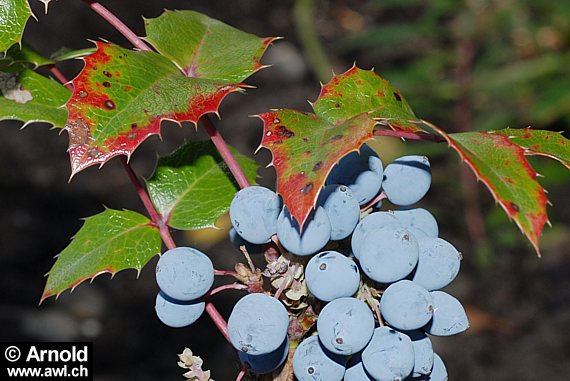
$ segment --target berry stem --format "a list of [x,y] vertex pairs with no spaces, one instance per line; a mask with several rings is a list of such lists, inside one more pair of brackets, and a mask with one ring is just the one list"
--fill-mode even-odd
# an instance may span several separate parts
[[405,139],[416,140],[422,140],[436,142],[443,142],[447,141],[443,138],[435,135],[424,133],[417,133],[401,131],[391,130],[377,129],[373,131],[375,136],[384,136],[397,137]]
[[212,302],[207,302],[205,308],[206,311],[218,329],[226,339],[230,343],[227,327],[227,323],[225,320],[216,308]]
[[236,380],[237,381],[242,381],[245,375],[246,375],[247,369],[248,369],[246,365],[243,365],[243,366],[239,374],[237,375]]
[[214,275],[219,276],[224,276],[228,275],[233,276],[237,274],[235,271],[229,270],[220,270],[214,269]]
[[90,8],[108,22],[130,42],[137,48],[144,51],[151,51],[152,49],[115,15],[101,4],[94,0],[83,0]]
[[211,290],[207,293],[208,296],[212,296],[220,292],[233,289],[234,290],[247,290],[248,287],[245,285],[237,283],[231,283],[233,284],[228,284],[220,286]]
[[243,170],[237,161],[223,138],[212,122],[210,117],[206,114],[201,120],[205,130],[223,158],[241,189],[248,187],[250,184]]
[[382,192],[367,204],[362,207],[361,210],[364,211],[369,209],[372,207],[380,201],[386,199],[387,197],[386,193],[383,190]]

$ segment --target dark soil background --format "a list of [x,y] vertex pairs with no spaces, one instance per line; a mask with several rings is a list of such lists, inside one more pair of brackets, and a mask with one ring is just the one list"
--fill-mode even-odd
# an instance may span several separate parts
[[[1,122],[2,149],[0,153],[0,264],[0,339],[4,341],[63,341],[86,340],[95,342],[95,377],[96,381],[139,380],[181,380],[183,371],[176,366],[177,356],[186,345],[204,359],[204,368],[212,369],[214,380],[233,380],[240,369],[233,351],[205,315],[191,328],[172,330],[160,324],[153,311],[157,289],[153,276],[156,259],[146,266],[138,280],[134,271],[121,272],[112,280],[105,274],[90,284],[82,284],[71,295],[67,291],[57,300],[51,299],[38,306],[45,278],[57,255],[81,225],[81,218],[100,212],[104,206],[144,211],[117,160],[110,161],[101,171],[90,167],[68,184],[67,136],[44,125],[32,125],[21,131],[19,123]],[[447,364],[451,380],[503,380],[570,379],[570,211],[568,173],[538,161],[538,165],[552,175],[546,177],[550,199],[555,206],[548,209],[554,228],[546,228],[541,259],[537,259],[532,248],[493,206],[492,197],[480,186],[476,192],[485,222],[491,221],[484,238],[475,243],[468,233],[456,154],[445,155],[424,144],[410,143],[406,147],[394,140],[384,142],[379,151],[385,162],[406,152],[433,153],[434,184],[424,203],[438,217],[443,237],[454,243],[464,254],[463,270],[448,291],[466,304],[472,324],[470,332],[456,337],[434,340],[435,346]],[[223,104],[218,127],[227,140],[245,154],[252,155],[260,140],[261,122],[246,116],[281,107],[310,110],[307,99],[314,100],[320,87],[296,32],[291,1],[246,0],[242,1],[109,1],[103,2],[140,35],[144,35],[142,17],[156,17],[165,9],[191,9],[203,12],[241,29],[262,36],[282,36],[286,39],[270,48],[263,61],[275,66],[254,75],[247,82],[258,87],[243,95],[231,95]],[[315,24],[337,73],[346,70],[355,60],[364,68],[375,66],[379,73],[415,59],[413,55],[393,57],[396,50],[382,50],[367,46],[342,51],[336,44],[337,39],[356,34],[355,29],[365,29],[392,15],[378,11],[378,1],[319,1]],[[103,38],[129,47],[128,42],[79,1],[61,0],[52,3],[49,15],[43,15],[40,4],[32,4],[40,22],[30,21],[24,40],[47,56],[64,46],[78,48],[91,46],[87,39]],[[143,177],[151,175],[156,155],[171,152],[182,140],[204,138],[191,129],[165,124],[162,142],[155,137],[144,143],[133,157],[133,165]],[[175,234],[175,240],[204,249],[211,255],[217,268],[231,268],[239,256],[226,240],[201,239],[198,235]],[[411,105],[420,104],[419,116],[444,124],[455,102],[450,97],[447,110],[432,110],[423,99],[403,91]],[[239,292],[218,296],[215,303],[226,318]],[[568,107],[559,118],[536,127],[568,131]],[[80,61],[62,65],[62,70],[71,78],[81,69]],[[261,169],[261,183],[274,187],[274,177],[271,169]],[[531,114],[523,123],[513,110],[511,127],[521,127],[534,122]],[[255,156],[262,168],[270,161],[267,151]],[[393,85],[406,84],[394,75]],[[556,52],[567,55],[567,44]],[[412,12],[403,16],[412,19],[419,16]],[[430,97],[429,89],[424,89],[424,97]]]

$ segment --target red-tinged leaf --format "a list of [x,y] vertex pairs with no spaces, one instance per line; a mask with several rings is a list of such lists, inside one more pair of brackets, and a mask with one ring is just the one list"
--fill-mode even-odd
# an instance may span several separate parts
[[493,134],[507,136],[511,142],[521,146],[525,151],[525,155],[539,155],[548,157],[557,160],[570,170],[570,141],[561,134],[562,133],[543,130],[537,130],[529,128],[517,129],[508,128],[491,132]]
[[374,127],[377,123],[366,114],[361,114],[337,124],[332,124],[317,115],[291,110],[277,110],[258,115],[264,123],[264,128],[261,146],[271,150],[273,157],[272,163],[277,173],[278,181],[277,190],[282,196],[293,217],[303,225],[315,203],[328,174],[334,165],[344,156],[353,151],[357,150],[366,141],[373,138],[372,132]]
[[224,83],[201,78],[193,78],[184,76],[176,65],[167,58],[153,52],[126,50],[115,45],[98,42],[96,52],[85,57],[85,66],[79,75],[73,80],[74,92],[67,104],[69,115],[66,127],[70,138],[69,151],[73,175],[87,167],[96,164],[102,165],[111,158],[118,155],[130,156],[135,149],[149,136],[160,134],[161,120],[188,121],[195,123],[203,114],[216,112],[225,95],[240,89],[240,84]]
[[544,190],[536,180],[536,173],[526,159],[524,149],[510,141],[508,137],[482,132],[471,132],[447,134],[432,124],[427,124],[431,130],[445,138],[449,144],[475,173],[478,179],[486,185],[495,199],[503,208],[509,217],[514,220],[520,229],[527,237],[540,255],[538,242],[547,219],[546,206],[548,201]]
[[334,124],[354,117],[360,114],[365,113],[396,130],[411,132],[424,131],[416,122],[418,119],[405,99],[389,82],[372,71],[362,70],[354,66],[344,73],[333,77],[328,83],[322,86],[319,96],[313,105],[316,114]]

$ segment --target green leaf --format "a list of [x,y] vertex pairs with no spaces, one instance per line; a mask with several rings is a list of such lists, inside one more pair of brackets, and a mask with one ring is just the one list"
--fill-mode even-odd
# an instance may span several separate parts
[[64,106],[70,95],[70,91],[66,87],[51,79],[44,77],[20,64],[16,64],[2,69],[0,76],[0,120],[21,120],[26,125],[33,122],[46,122],[58,127],[64,126],[67,118],[67,111]]
[[492,134],[504,136],[508,137],[510,141],[522,147],[526,155],[539,155],[548,157],[557,160],[570,170],[570,147],[569,140],[562,135],[562,133],[543,130],[537,130],[529,128],[519,129],[508,128],[492,132]]
[[316,114],[333,124],[343,120],[347,120],[363,113],[369,113],[371,117],[376,119],[394,129],[413,132],[423,130],[414,122],[418,119],[409,105],[399,92],[389,82],[372,71],[363,70],[354,66],[344,73],[333,77],[330,82],[322,86],[319,96],[313,105]]
[[267,47],[276,38],[262,38],[239,30],[202,14],[191,11],[166,11],[156,19],[145,19],[147,35],[144,39],[156,48],[158,52],[170,59],[188,76],[235,83],[240,82],[264,66],[258,63]]
[[2,0],[0,3],[0,52],[4,52],[13,45],[20,42],[26,24],[29,18],[33,14],[27,0]]
[[69,116],[66,126],[70,138],[69,151],[72,169],[72,176],[86,167],[96,164],[103,164],[114,156],[121,155],[129,156],[149,136],[160,134],[161,121],[167,119],[180,122],[185,121],[196,123],[201,116],[207,113],[217,112],[218,106],[226,95],[241,88],[238,84],[221,83],[204,78],[191,78],[183,75],[175,64],[167,58],[156,53],[147,51],[133,51],[121,48],[115,45],[98,42],[96,52],[85,58],[85,67],[73,81],[74,91],[67,105]]
[[150,220],[144,216],[132,211],[121,211],[108,209],[101,213],[86,219],[84,224],[67,247],[57,256],[57,261],[49,272],[47,282],[41,300],[42,301],[51,296],[58,296],[65,290],[69,288],[73,291],[79,284],[88,279],[92,280],[99,275],[105,273],[115,274],[123,269],[135,269],[138,273],[150,259],[161,252],[161,240],[158,228],[150,224]]
[[[217,220],[227,211],[235,193],[239,188],[235,183],[229,170],[216,149],[210,141],[188,142],[170,155],[159,159],[154,174],[147,182],[149,194],[155,206],[171,227],[183,230],[191,230],[214,227]],[[250,181],[255,182],[257,166],[255,161],[231,150]]]
[[439,129],[440,134],[444,136],[450,146],[473,171],[479,180],[485,184],[495,199],[530,241],[540,256],[538,242],[545,224],[548,220],[546,209],[547,199],[544,189],[536,180],[537,175],[525,157],[525,150],[516,144],[510,141],[508,137],[482,132],[472,132],[447,134]]

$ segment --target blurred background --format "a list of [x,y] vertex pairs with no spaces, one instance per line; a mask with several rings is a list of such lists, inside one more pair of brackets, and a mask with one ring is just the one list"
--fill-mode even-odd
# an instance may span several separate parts
[[[126,1],[102,1],[140,35],[144,35],[142,17],[158,17],[164,8],[197,10],[255,35],[285,37],[271,47],[262,61],[273,66],[256,74],[246,82],[257,87],[244,95],[232,95],[222,104],[218,126],[225,138],[243,153],[252,156],[260,141],[261,123],[247,115],[284,107],[310,111],[308,100],[315,100],[322,82],[350,67],[355,61],[361,68],[374,68],[404,94],[418,116],[434,122],[447,131],[486,130],[526,126],[568,133],[570,124],[570,1],[493,0],[442,1],[397,0],[334,1],[316,0],[278,1],[258,0]],[[153,274],[156,258],[143,270],[138,280],[134,271],[119,272],[112,281],[106,274],[38,307],[45,278],[57,255],[81,225],[80,218],[100,212],[104,206],[144,211],[117,160],[110,161],[101,171],[90,167],[68,184],[67,136],[44,125],[32,125],[21,131],[19,123],[2,122],[0,160],[0,274],[0,339],[58,341],[87,340],[95,342],[95,380],[182,380],[176,356],[186,345],[204,359],[204,369],[212,369],[215,380],[234,380],[239,368],[232,350],[205,315],[192,327],[176,331],[160,324],[153,311],[156,288]],[[570,367],[570,175],[561,164],[541,158],[530,158],[553,205],[547,209],[553,227],[546,227],[541,242],[543,258],[539,260],[528,242],[470,173],[462,169],[457,156],[443,145],[383,139],[374,144],[385,163],[405,153],[429,155],[435,180],[427,197],[421,204],[438,218],[442,237],[453,243],[464,255],[461,274],[448,290],[465,304],[473,327],[466,334],[433,342],[447,364],[451,380],[501,380],[567,379]],[[49,15],[44,15],[41,2],[31,1],[39,22],[31,19],[23,39],[47,57],[63,46],[76,49],[93,46],[86,40],[102,38],[129,47],[129,43],[80,1],[61,0],[51,3]],[[150,176],[157,155],[171,152],[184,140],[204,138],[192,129],[164,124],[162,140],[149,138],[133,156],[133,166],[142,176]],[[218,269],[230,269],[240,255],[227,241],[227,219],[218,223],[225,229],[174,235],[179,244],[193,245],[209,253]],[[217,297],[216,304],[226,318],[240,291],[230,291]],[[271,169],[261,169],[259,182],[274,188],[275,178]],[[62,71],[70,78],[80,72],[81,62],[61,64]],[[268,151],[254,156],[263,168],[269,161]]]

